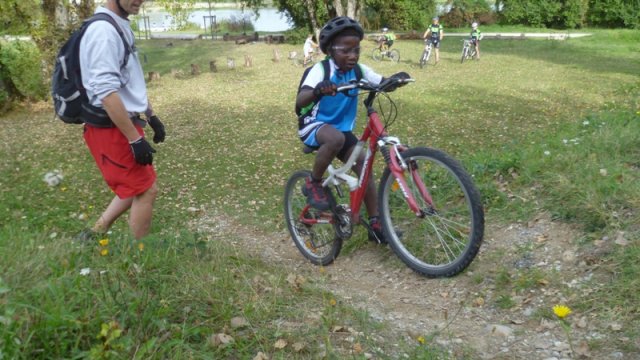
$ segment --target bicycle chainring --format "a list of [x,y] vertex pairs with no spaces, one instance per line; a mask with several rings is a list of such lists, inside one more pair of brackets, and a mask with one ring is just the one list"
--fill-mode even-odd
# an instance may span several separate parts
[[345,240],[351,237],[353,233],[353,225],[351,221],[351,211],[347,205],[337,205],[334,212],[335,221],[334,222],[334,228],[337,236],[342,239]]

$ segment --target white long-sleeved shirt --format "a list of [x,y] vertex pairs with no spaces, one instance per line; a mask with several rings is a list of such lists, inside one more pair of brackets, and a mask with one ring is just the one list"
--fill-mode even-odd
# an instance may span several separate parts
[[135,38],[129,22],[108,9],[100,6],[95,13],[106,13],[113,17],[122,30],[132,50],[126,67],[122,69],[125,52],[125,47],[120,36],[115,28],[109,23],[105,21],[97,21],[90,24],[80,42],[79,55],[81,69],[82,81],[91,104],[98,107],[102,107],[102,100],[111,93],[118,92],[126,110],[131,112],[144,113],[148,107],[147,91],[143,72],[134,43]]

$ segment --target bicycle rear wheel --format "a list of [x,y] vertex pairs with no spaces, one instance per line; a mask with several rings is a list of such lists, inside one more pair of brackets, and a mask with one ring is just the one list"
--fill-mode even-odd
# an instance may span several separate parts
[[382,59],[383,55],[382,51],[378,48],[374,48],[372,52],[372,57],[374,61],[380,62]]
[[333,224],[333,214],[328,211],[323,212],[307,206],[306,198],[302,193],[302,188],[305,183],[305,179],[310,176],[310,171],[296,171],[289,179],[285,187],[284,206],[285,219],[290,234],[296,246],[303,255],[314,264],[319,265],[327,265],[333,262],[340,252],[342,245],[342,240],[338,235]]
[[[413,148],[402,153],[402,157],[409,167],[405,174],[408,187],[406,191],[413,195],[425,215],[419,218],[411,211],[395,178],[387,167],[382,177],[378,194],[384,234],[392,249],[403,262],[416,272],[429,277],[447,277],[456,275],[465,269],[475,258],[482,242],[484,230],[484,215],[480,196],[471,179],[458,162],[440,150],[428,148]],[[421,182],[433,201],[429,202],[419,191]]]
[[394,50],[390,50],[388,55],[391,60],[396,63],[398,63],[400,59],[400,54],[398,50],[392,49]]

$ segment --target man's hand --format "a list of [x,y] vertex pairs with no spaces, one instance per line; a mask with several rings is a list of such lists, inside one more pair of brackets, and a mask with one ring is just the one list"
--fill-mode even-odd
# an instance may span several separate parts
[[153,155],[156,151],[151,146],[144,138],[145,137],[141,137],[136,140],[130,143],[131,149],[135,159],[138,164],[143,165],[151,165],[153,161]]
[[149,125],[150,125],[154,132],[153,142],[157,144],[163,142],[165,139],[166,134],[164,125],[156,115],[152,115],[148,120]]
[[319,100],[322,96],[327,95],[333,96],[336,94],[337,86],[329,80],[324,80],[319,83],[316,86],[313,91],[314,96]]

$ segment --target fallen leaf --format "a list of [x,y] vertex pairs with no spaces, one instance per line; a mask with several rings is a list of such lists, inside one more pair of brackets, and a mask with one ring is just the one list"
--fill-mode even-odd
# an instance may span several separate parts
[[615,242],[615,244],[622,246],[626,246],[628,245],[628,241],[626,240],[624,236],[625,232],[621,231],[620,230],[617,234]]
[[353,346],[353,351],[357,354],[359,354],[363,352],[363,349],[361,344],[359,343],[355,343]]
[[231,328],[236,329],[244,328],[245,327],[249,326],[249,324],[247,320],[245,318],[241,317],[235,317],[231,319],[230,324]]
[[256,356],[252,359],[255,360],[269,360],[269,357],[265,354],[262,352],[258,352]]
[[305,349],[305,344],[300,342],[297,342],[292,345],[292,346],[295,352],[300,352]]
[[303,276],[295,274],[289,274],[286,279],[286,280],[290,285],[296,289],[300,289],[302,285],[306,282],[306,280]]
[[611,323],[610,326],[611,330],[615,331],[619,331],[622,330],[622,325],[618,323]]
[[220,348],[218,347],[223,347],[233,342],[234,342],[234,338],[229,335],[223,333],[219,333],[219,334],[212,335],[209,340],[209,344],[215,347]]
[[279,349],[284,349],[287,345],[288,344],[286,340],[282,339],[279,339],[275,342],[274,347],[274,348]]
[[335,333],[340,332],[348,332],[348,329],[344,326],[336,325],[331,328],[331,332]]
[[485,303],[485,302],[484,298],[480,297],[477,298],[473,300],[473,306],[478,307],[482,307]]

